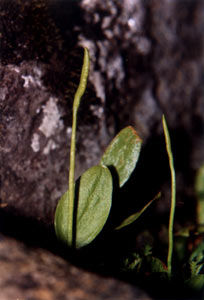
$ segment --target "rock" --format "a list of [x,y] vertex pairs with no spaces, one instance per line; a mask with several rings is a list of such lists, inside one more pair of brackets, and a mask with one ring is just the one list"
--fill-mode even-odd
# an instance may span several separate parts
[[[48,224],[53,223],[53,217],[57,201],[66,190],[68,186],[69,149],[70,144],[72,117],[72,107],[74,94],[78,85],[83,56],[82,48],[78,47],[72,48],[70,44],[62,46],[63,42],[54,23],[47,12],[46,1],[1,1],[2,17],[0,23],[3,32],[3,25],[7,28],[7,32],[3,35],[2,44],[0,71],[1,84],[0,97],[1,122],[0,139],[0,175],[1,181],[0,200],[5,210],[15,214],[37,219]],[[90,83],[79,113],[77,151],[76,178],[89,167],[97,163],[107,142],[108,136],[105,131],[103,102],[97,98]],[[8,39],[13,35],[15,39]],[[34,25],[38,23],[38,29]]]
[[[192,100],[195,98],[193,108],[194,122],[200,124],[201,115],[204,109],[202,98],[203,50],[202,46],[203,42],[202,32],[203,28],[203,1],[170,1],[165,0],[159,1],[132,1],[126,0],[117,2],[113,1],[89,1],[85,0],[80,3],[83,10],[84,24],[80,37],[84,44],[88,45],[92,54],[92,58],[95,63],[92,67],[95,72],[91,78],[99,95],[100,85],[104,86],[104,95],[108,115],[113,114],[110,118],[114,116],[117,127],[121,128],[125,124],[133,123],[145,141],[155,131],[155,127],[159,126],[161,131],[160,121],[161,113],[165,113],[171,128],[180,126],[192,131],[193,125],[189,119]],[[96,32],[99,34],[97,39]],[[178,117],[182,114],[182,118]]]
[[122,300],[143,299],[147,300],[151,298],[139,289],[115,279],[103,277],[78,268],[72,265],[63,259],[42,248],[34,248],[27,246],[23,243],[1,235],[0,240],[0,298],[3,300],[19,299],[46,300],[78,300],[113,299]]
[[[63,98],[50,92],[48,88],[44,85],[43,77],[46,71],[46,66],[41,63],[29,62],[23,62],[19,65],[14,65],[0,66],[1,86],[1,100],[0,104],[1,114],[0,159],[1,163],[0,167],[1,181],[0,198],[2,203],[6,210],[11,210],[20,215],[36,218],[48,223],[52,222],[55,207],[57,200],[67,188],[68,182],[68,162],[71,131],[71,120],[72,98],[67,106]],[[78,133],[77,156],[76,173],[77,177],[86,169],[94,163],[97,163],[103,147],[106,142],[106,136],[102,133],[103,129],[103,105],[93,100],[91,105],[86,102],[84,106],[89,116],[84,118],[85,123],[89,119],[90,124],[94,123],[91,127],[84,124],[79,124]]]

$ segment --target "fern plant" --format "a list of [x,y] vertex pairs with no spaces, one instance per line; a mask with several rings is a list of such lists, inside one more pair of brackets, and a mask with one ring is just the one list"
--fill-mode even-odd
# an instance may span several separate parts
[[[70,247],[79,249],[91,243],[102,230],[108,219],[112,205],[113,191],[113,184],[112,169],[118,177],[119,187],[120,189],[128,180],[135,168],[141,151],[142,141],[133,127],[129,126],[121,130],[111,142],[100,159],[99,164],[88,169],[82,175],[76,182],[74,181],[75,169],[76,127],[77,129],[77,114],[81,99],[85,91],[87,82],[89,66],[89,54],[86,48],[84,50],[84,60],[81,75],[80,82],[74,98],[73,107],[73,117],[70,156],[69,181],[68,189],[59,201],[56,209],[54,222],[56,235],[59,239]],[[170,217],[169,220],[169,242],[167,264],[167,270],[162,266],[164,266],[160,260],[149,255],[145,255],[152,266],[152,270],[162,270],[171,276],[172,270],[173,236],[173,227],[176,197],[175,194],[176,189],[174,165],[169,133],[165,118],[163,115],[163,126],[165,137],[167,153],[168,153],[172,184],[171,187],[172,191]],[[152,202],[160,197],[160,192],[139,211],[131,215],[120,223],[113,229],[119,230],[135,222],[150,205]],[[140,260],[136,255],[136,266]]]
[[[120,188],[124,185],[131,175],[137,163],[141,149],[142,141],[133,127],[129,126],[121,130],[112,141],[107,148],[98,165],[90,168],[74,183],[75,156],[77,113],[80,104],[81,98],[84,94],[87,82],[89,65],[89,54],[86,48],[84,50],[84,59],[79,86],[76,92],[73,105],[73,117],[71,143],[69,177],[69,184],[68,189],[59,201],[56,209],[54,222],[56,234],[58,238],[72,248],[81,248],[91,243],[102,230],[108,218],[111,208],[112,203],[113,183],[112,172],[109,170],[114,169],[118,176],[119,184]],[[130,224],[139,218],[139,217],[147,208],[160,195],[157,195],[154,199],[144,206],[144,208],[129,217],[114,229],[118,230]]]

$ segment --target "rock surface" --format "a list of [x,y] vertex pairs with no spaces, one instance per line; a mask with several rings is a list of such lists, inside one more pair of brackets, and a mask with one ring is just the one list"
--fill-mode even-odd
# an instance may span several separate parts
[[[70,143],[71,131],[71,122],[72,98],[67,108],[64,99],[50,92],[43,82],[46,66],[41,63],[29,62],[23,62],[19,65],[8,65],[0,67],[1,85],[1,100],[0,107],[1,111],[0,164],[1,183],[0,198],[5,208],[23,216],[38,218],[47,223],[52,222],[53,215],[57,200],[66,189],[68,182],[68,155]],[[97,162],[100,157],[101,151],[106,141],[106,136],[102,133],[103,119],[103,106],[95,101],[87,108],[87,100],[84,106],[90,116],[84,118],[86,123],[89,118],[89,124],[95,123],[91,127],[83,123],[79,124],[78,135],[80,140],[77,146],[77,166],[76,173],[77,177],[92,164]]]
[[[5,300],[17,299],[28,300],[86,300],[84,299],[95,300],[110,299],[125,300],[142,299],[147,300],[151,298],[148,295],[136,288],[125,283],[109,278],[102,277],[85,271],[75,267],[61,258],[43,249],[37,248],[31,248],[22,243],[10,238],[0,235],[0,299]],[[9,257],[8,255],[9,248]]]

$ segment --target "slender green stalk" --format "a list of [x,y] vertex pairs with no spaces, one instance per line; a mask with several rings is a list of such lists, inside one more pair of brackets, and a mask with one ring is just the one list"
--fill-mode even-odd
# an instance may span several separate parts
[[168,153],[169,163],[171,174],[171,205],[169,221],[169,243],[168,250],[167,265],[169,277],[171,276],[172,270],[172,264],[173,244],[173,228],[175,211],[176,201],[176,179],[174,165],[172,151],[171,147],[171,143],[169,133],[166,121],[164,115],[162,117],[163,126],[165,137],[167,153]]
[[84,93],[86,88],[89,68],[89,55],[88,51],[85,47],[84,50],[84,58],[83,63],[79,85],[75,94],[73,105],[73,109],[72,132],[71,139],[70,158],[69,179],[69,192],[68,213],[68,232],[70,233],[68,236],[68,241],[72,247],[74,243],[73,238],[73,230],[74,218],[73,220],[74,212],[74,208],[75,186],[75,160],[76,138],[77,115],[77,114],[80,103],[81,97],[82,97]]

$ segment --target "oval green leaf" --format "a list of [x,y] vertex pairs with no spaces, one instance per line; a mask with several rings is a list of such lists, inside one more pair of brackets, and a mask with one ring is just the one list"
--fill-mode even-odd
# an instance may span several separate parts
[[142,142],[141,138],[137,134],[133,127],[129,126],[119,132],[109,145],[101,159],[101,165],[104,165],[108,167],[114,167],[117,172],[119,178],[119,182],[120,188],[127,181],[134,169],[138,160],[141,148]]
[[85,172],[82,176],[80,182],[79,197],[77,213],[76,236],[76,247],[78,248],[90,243],[100,232],[104,226],[108,217],[110,210],[112,202],[112,177],[110,172],[107,167],[101,166],[94,166]]
[[[76,231],[74,235],[75,237],[75,247],[80,248],[92,242],[95,238],[100,232],[104,226],[109,215],[110,210],[112,202],[112,177],[110,171],[104,166],[94,166],[86,171],[80,178],[79,188],[78,199],[75,199],[76,210],[76,215],[75,219],[76,223],[75,229]],[[60,200],[56,210],[55,217],[55,228],[56,234],[58,238],[68,244],[68,237],[69,233],[67,228],[68,194],[68,190]]]

